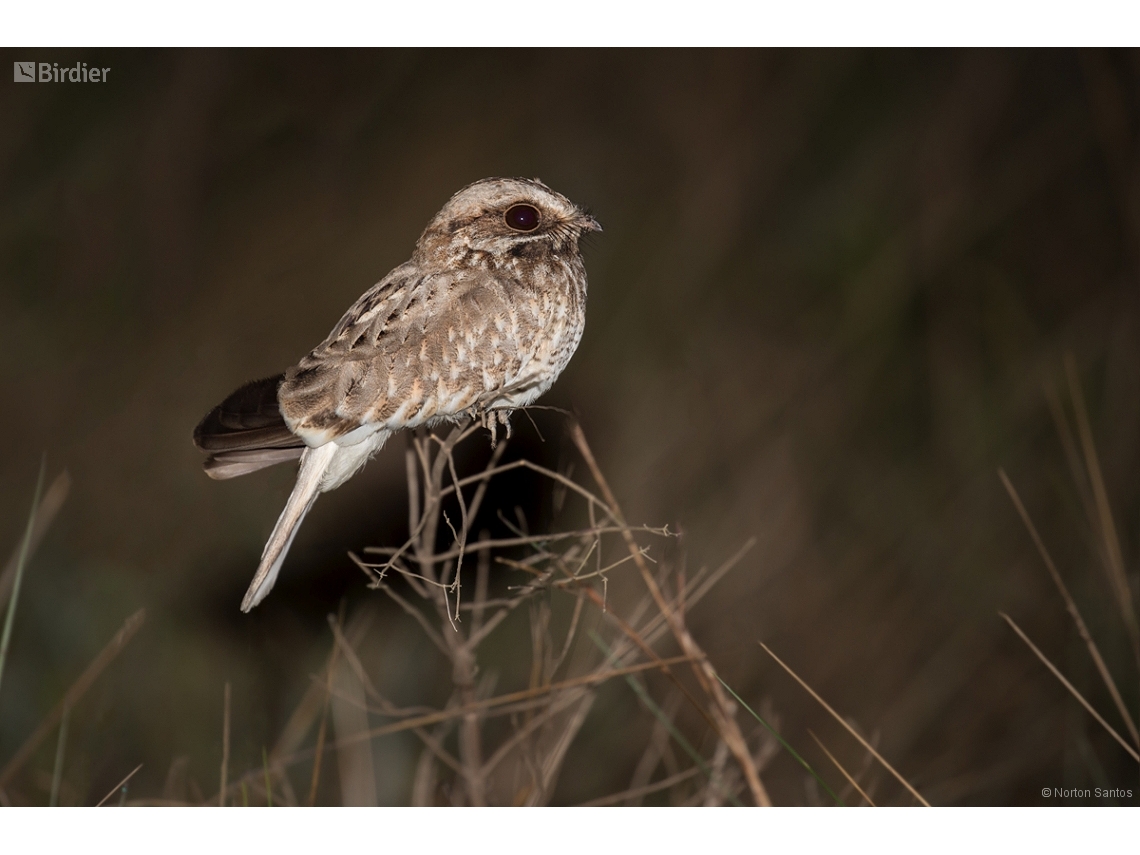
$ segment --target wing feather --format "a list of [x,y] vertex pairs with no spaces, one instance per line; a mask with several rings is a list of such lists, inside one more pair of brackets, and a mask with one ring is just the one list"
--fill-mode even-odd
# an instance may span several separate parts
[[305,447],[304,442],[288,428],[277,401],[277,391],[284,374],[245,384],[229,396],[203,419],[195,429],[193,437],[196,446],[210,455],[203,464],[207,474],[214,479],[232,478],[278,463],[298,459]]

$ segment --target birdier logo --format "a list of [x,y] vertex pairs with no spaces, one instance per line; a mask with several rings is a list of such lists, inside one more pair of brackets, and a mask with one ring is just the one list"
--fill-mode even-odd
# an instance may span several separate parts
[[16,62],[14,64],[14,82],[42,82],[103,83],[107,82],[110,68],[91,67],[85,62],[78,62],[72,67],[61,67],[56,63]]

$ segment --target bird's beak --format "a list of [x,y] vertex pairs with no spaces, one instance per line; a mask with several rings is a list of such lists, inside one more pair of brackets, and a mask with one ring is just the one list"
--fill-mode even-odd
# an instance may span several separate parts
[[602,227],[598,221],[592,216],[585,213],[580,213],[575,219],[575,223],[582,231],[599,232],[603,231]]

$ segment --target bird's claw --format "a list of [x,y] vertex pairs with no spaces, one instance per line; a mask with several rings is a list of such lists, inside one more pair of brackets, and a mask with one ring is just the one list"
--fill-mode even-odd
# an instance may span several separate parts
[[499,425],[503,425],[506,429],[506,439],[510,439],[512,435],[512,428],[509,418],[510,410],[495,410],[481,409],[478,415],[482,426],[489,431],[491,448],[497,448],[497,430]]

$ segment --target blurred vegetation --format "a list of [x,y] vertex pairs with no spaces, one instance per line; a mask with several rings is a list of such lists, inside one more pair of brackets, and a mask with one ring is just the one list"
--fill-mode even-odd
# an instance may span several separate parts
[[[399,609],[381,600],[346,553],[408,537],[402,439],[394,440],[359,477],[315,505],[270,599],[247,617],[237,607],[293,479],[288,467],[222,484],[206,479],[189,435],[198,418],[241,382],[281,371],[319,341],[358,294],[406,257],[427,220],[458,187],[487,175],[535,175],[595,213],[606,229],[585,248],[591,288],[585,339],[566,373],[543,402],[576,411],[628,520],[684,532],[670,560],[682,567],[718,566],[754,536],[757,545],[686,619],[719,673],[751,707],[775,710],[783,737],[840,786],[809,730],[850,770],[861,770],[866,752],[757,646],[762,640],[846,717],[934,804],[1040,804],[1042,787],[1131,787],[1137,804],[1137,765],[998,618],[1006,611],[1114,728],[1128,734],[1000,478],[1000,466],[1017,489],[1136,720],[1140,681],[1101,526],[1089,508],[1088,457],[1068,454],[1060,424],[1078,424],[1082,393],[1134,615],[1140,554],[1140,53],[1111,51],[307,50],[181,51],[24,49],[5,58],[110,67],[107,84],[4,84],[0,91],[0,445],[0,549],[18,551],[44,451],[48,485],[66,469],[71,492],[26,568],[0,693],[0,765],[7,762],[130,617],[144,607],[147,619],[69,714],[58,802],[94,804],[140,762],[130,796],[195,801],[217,790],[225,683],[232,685],[232,769],[258,769],[330,654],[329,613],[375,610],[358,650],[377,680],[405,705],[443,703],[450,669]],[[656,721],[620,679],[602,689],[581,733],[556,786],[555,803],[573,803],[626,788]],[[419,747],[408,733],[373,742],[378,803],[407,803]],[[3,792],[14,803],[49,803],[57,741],[54,729]],[[775,804],[829,801],[787,752],[774,755],[762,775]],[[540,418],[542,437],[520,416],[511,453],[556,469],[567,462],[567,439]],[[540,519],[551,499],[525,478],[495,500]],[[862,778],[898,804],[910,799],[880,770]],[[529,640],[525,621],[494,645],[500,659]],[[632,579],[609,589],[616,610],[645,594]],[[683,708],[677,726],[692,729],[699,717]]]

